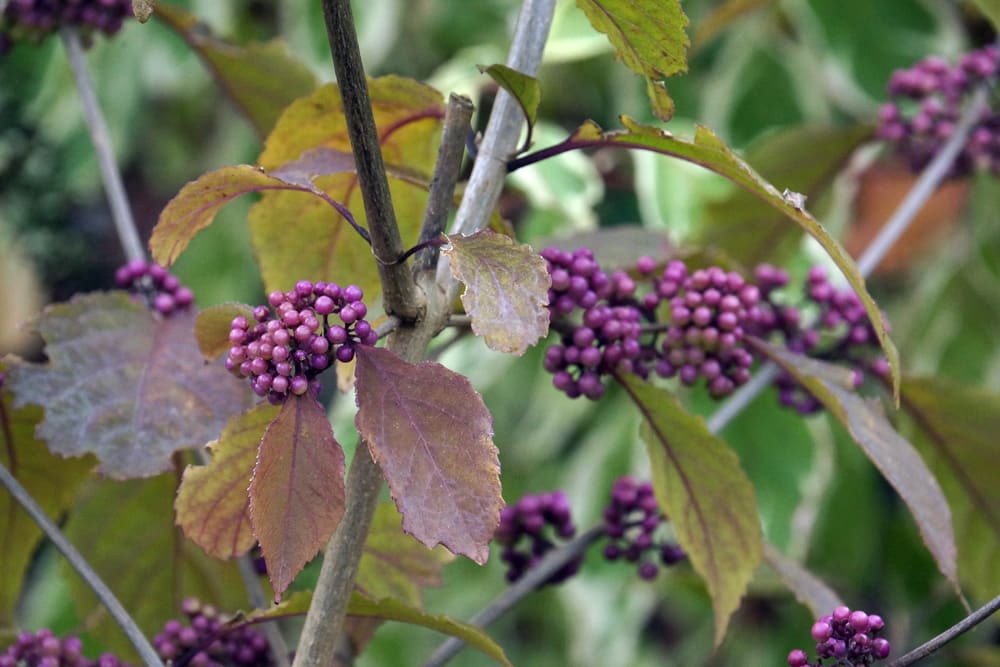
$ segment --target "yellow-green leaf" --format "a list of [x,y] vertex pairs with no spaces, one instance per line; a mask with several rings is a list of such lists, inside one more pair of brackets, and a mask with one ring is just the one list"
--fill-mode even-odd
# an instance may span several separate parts
[[480,71],[488,75],[500,86],[514,97],[524,113],[528,127],[528,131],[524,144],[525,148],[531,145],[532,132],[537,119],[537,113],[541,98],[541,88],[537,79],[501,64],[494,64],[486,67],[479,66]]
[[753,486],[741,467],[735,453],[719,438],[709,431],[703,419],[684,410],[675,396],[632,375],[625,375],[619,380],[643,416],[640,432],[650,457],[655,494],[693,566],[705,581],[711,598],[715,617],[715,644],[723,640],[729,619],[736,609],[762,556],[762,538]]
[[229,335],[232,329],[232,320],[238,316],[246,317],[248,321],[252,321],[252,308],[245,304],[230,302],[211,306],[198,313],[195,322],[195,334],[200,350],[206,359],[215,359],[228,350],[231,346]]

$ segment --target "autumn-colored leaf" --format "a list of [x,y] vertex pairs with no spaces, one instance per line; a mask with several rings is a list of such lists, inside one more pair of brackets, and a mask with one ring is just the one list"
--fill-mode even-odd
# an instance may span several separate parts
[[679,158],[702,166],[732,181],[783,214],[801,227],[821,245],[841,271],[861,300],[873,325],[880,344],[890,365],[892,387],[898,396],[899,374],[899,363],[897,351],[889,338],[885,319],[877,305],[868,292],[863,278],[854,262],[837,241],[803,208],[799,206],[796,198],[786,196],[754,171],[750,166],[738,157],[709,129],[699,126],[692,141],[676,139],[669,133],[654,127],[640,125],[624,115],[622,121],[627,130],[605,133],[595,122],[589,121],[578,128],[575,133],[562,143],[544,150],[549,156],[570,150],[603,146],[613,146],[650,151]]
[[441,250],[450,260],[449,265],[453,276],[466,285],[461,297],[465,311],[471,318],[472,331],[483,338],[489,348],[499,351],[519,355],[547,334],[549,325],[548,296],[551,280],[544,260],[527,245],[518,245],[508,237],[485,229],[467,237],[455,236],[448,237],[451,246]]
[[145,23],[153,13],[157,4],[155,0],[132,0],[132,10],[134,15],[141,23]]
[[175,503],[176,521],[186,536],[212,556],[222,559],[237,557],[247,552],[256,541],[250,522],[248,489],[262,438],[267,427],[278,416],[278,408],[265,403],[231,419],[226,425],[219,439],[207,444],[212,453],[211,463],[203,466],[188,466],[183,475]]
[[776,0],[725,0],[720,4],[716,5],[709,14],[699,21],[692,40],[692,53],[699,49],[720,32],[732,26],[734,22],[750,13],[774,3]]
[[[770,182],[805,196],[809,205],[816,200],[832,183],[856,148],[871,136],[872,128],[866,124],[845,127],[799,126],[768,135],[753,145],[747,152],[746,161]],[[769,205],[747,190],[734,188],[732,193],[723,199],[709,203],[695,229],[700,244],[719,248],[750,269],[764,261],[780,265],[798,248],[804,228],[787,224],[785,213]]]
[[466,378],[436,363],[409,364],[387,349],[362,346],[357,349],[357,399],[359,408],[355,421],[361,435],[381,469],[403,519],[402,528],[429,548],[441,543],[453,553],[464,555],[479,563],[485,563],[503,504],[500,486],[498,452],[492,441],[492,417]]
[[14,393],[16,408],[29,403],[45,407],[45,416],[35,433],[56,453],[69,457],[93,452],[101,461],[98,471],[116,478],[149,476],[172,468],[171,455],[178,450],[199,447],[218,436],[228,418],[250,407],[253,396],[239,380],[227,373],[221,363],[205,364],[193,334],[195,315],[182,311],[164,319],[132,300],[124,292],[80,294],[68,302],[47,307],[36,324],[45,341],[48,364],[11,363],[7,378],[8,388]]
[[196,317],[194,331],[200,350],[206,359],[214,359],[228,351],[232,344],[229,338],[232,320],[238,316],[246,317],[249,321],[253,321],[252,317],[253,309],[245,304],[230,302],[211,306],[199,312]]
[[[397,621],[428,628],[459,639],[482,652],[502,665],[512,667],[502,648],[493,641],[482,629],[455,620],[443,615],[434,615],[423,611],[403,601],[391,599],[371,599],[359,593],[355,592],[352,596],[347,609],[348,616]],[[247,621],[253,623],[272,619],[305,614],[308,610],[312,596],[312,591],[303,591],[290,596],[284,601],[266,610],[254,610],[245,617]]]
[[[246,604],[246,594],[236,565],[209,558],[195,545],[187,540],[173,524],[172,508],[176,492],[177,476],[171,473],[149,479],[120,482],[104,481],[74,505],[65,528],[66,536],[108,585],[149,638],[160,632],[167,620],[177,617],[182,599],[193,597],[222,609],[236,609]],[[131,645],[83,580],[67,568],[66,578],[79,618],[88,619],[88,630],[107,648],[133,664],[140,664]]]
[[[13,408],[11,395],[5,390],[0,392],[0,462],[20,483],[50,517],[57,518],[71,506],[76,490],[97,463],[92,457],[65,459],[51,454],[42,442],[34,438],[35,429],[44,412],[38,406],[28,406],[17,410]],[[6,491],[0,491],[0,632],[15,627],[14,610],[32,554],[43,536],[40,528],[20,507]],[[4,369],[0,363],[0,374]]]
[[442,548],[429,549],[403,532],[400,514],[392,503],[382,503],[377,508],[366,540],[355,587],[368,598],[394,598],[416,608],[422,607],[422,589],[441,584],[440,573],[442,567],[454,557]]
[[335,438],[323,407],[312,396],[292,396],[288,398],[263,435],[249,488],[250,516],[254,535],[260,543],[276,598],[280,598],[294,578],[327,542],[343,516],[345,500],[343,450]]
[[824,582],[798,562],[792,560],[783,554],[771,544],[765,542],[763,556],[764,560],[782,580],[800,602],[809,608],[814,617],[818,618],[826,614],[830,614],[835,608],[844,604],[836,593]]
[[[302,278],[357,284],[371,297],[378,293],[380,284],[370,248],[347,223],[320,200],[288,192],[266,192],[249,214],[251,238],[260,265],[266,290],[288,289]],[[428,86],[402,77],[388,76],[369,81],[369,92],[383,155],[390,178],[390,191],[404,244],[417,241],[440,137],[444,106],[441,94]],[[351,148],[338,87],[331,83],[289,106],[268,138],[258,162],[266,169],[277,170],[321,149],[350,156]],[[368,223],[354,170],[313,177],[312,182],[330,198],[345,205],[363,228]],[[316,165],[299,165],[301,171]]]
[[156,16],[179,34],[199,56],[227,96],[246,117],[261,138],[265,137],[272,128],[284,108],[297,98],[307,95],[317,87],[317,80],[307,65],[295,58],[284,43],[278,40],[265,43],[256,43],[240,46],[219,39],[211,34],[208,28],[193,15],[172,4],[160,4],[156,9]]
[[526,118],[528,130],[524,143],[524,148],[530,147],[533,129],[537,119],[537,113],[541,98],[541,88],[537,79],[502,64],[494,64],[489,66],[479,66],[479,70],[492,78],[496,83],[513,96],[521,108]]
[[715,618],[715,641],[717,646],[724,637],[729,618],[736,609],[762,556],[762,538],[753,486],[740,466],[737,457],[722,440],[709,431],[703,419],[684,410],[674,395],[628,374],[619,380],[643,416],[640,432],[646,444],[652,465],[652,476],[655,494],[693,566],[705,581],[712,601]]
[[607,36],[617,56],[629,69],[645,78],[654,114],[663,121],[669,120],[675,111],[673,102],[660,80],[688,70],[686,50],[690,43],[685,32],[689,22],[678,0],[577,0],[577,4],[584,12],[593,27]]
[[877,399],[863,399],[854,391],[853,372],[848,369],[793,353],[784,348],[753,338],[753,347],[775,362],[818,399],[835,419],[846,427],[852,438],[861,448],[910,509],[925,544],[935,560],[940,571],[958,591],[956,552],[951,515],[947,501],[937,481],[913,446],[892,427]]
[[996,439],[1000,429],[1000,394],[943,379],[945,378],[904,378],[901,406],[914,422],[914,445],[919,447],[942,486],[952,512],[958,551],[958,568],[962,583],[978,596],[985,598],[993,595],[1000,582],[1000,571],[995,565],[1000,546],[1000,465],[1000,442]]

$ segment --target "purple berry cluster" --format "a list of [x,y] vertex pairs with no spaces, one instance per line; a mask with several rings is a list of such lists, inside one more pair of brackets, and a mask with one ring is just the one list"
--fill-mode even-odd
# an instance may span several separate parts
[[[978,84],[995,76],[1000,62],[1000,49],[992,45],[964,55],[954,67],[939,57],[928,57],[911,68],[897,71],[891,77],[888,86],[889,101],[881,107],[878,136],[894,144],[897,152],[906,159],[913,170],[918,171],[928,163],[952,134],[967,97]],[[1000,174],[1000,114],[987,112],[982,116],[952,168],[952,176],[962,176],[977,167],[986,167]]]
[[[817,659],[815,663],[810,662],[805,651],[796,648],[787,655],[789,667],[863,667],[887,658],[890,653],[890,643],[878,634],[884,629],[883,619],[877,615],[858,610],[854,611],[845,606],[839,606],[831,614],[822,616],[812,627],[811,634],[816,643]],[[832,662],[824,663],[824,659]]]
[[673,565],[687,556],[677,544],[666,541],[656,534],[665,521],[653,492],[652,484],[648,482],[639,483],[631,477],[625,476],[617,480],[612,489],[610,502],[603,512],[604,528],[608,541],[603,551],[604,557],[610,561],[623,560],[638,564],[638,575],[645,580],[655,579],[659,572],[659,566],[656,562],[657,554],[662,565]]
[[61,639],[56,637],[50,629],[44,628],[34,632],[23,632],[0,656],[0,667],[128,667],[120,659],[111,654],[103,654],[96,660],[87,659],[82,653],[82,643],[79,638],[71,636]]
[[[501,511],[500,522],[494,538],[503,548],[501,557],[508,567],[506,575],[507,580],[512,583],[521,578],[524,573],[539,563],[546,553],[556,546],[555,539],[566,540],[575,536],[576,528],[571,517],[570,505],[565,494],[561,490],[545,493],[524,495],[515,505],[506,507]],[[556,572],[546,583],[553,584],[561,582],[572,576],[578,571],[582,558],[572,561]]]
[[152,309],[164,316],[180,311],[189,310],[195,298],[191,290],[181,285],[180,281],[159,264],[148,263],[143,260],[134,260],[119,268],[115,274],[115,282],[117,286],[145,299]]
[[634,363],[640,357],[641,313],[627,302],[633,300],[636,287],[634,281],[625,272],[616,272],[610,277],[601,270],[589,249],[583,248],[570,252],[551,247],[542,251],[541,255],[547,262],[552,284],[549,294],[550,311],[553,317],[567,316],[579,309],[582,313],[579,323],[562,327],[561,343],[548,348],[544,362],[545,369],[553,375],[553,385],[572,398],[584,396],[592,400],[600,399],[605,393],[604,376],[616,372],[635,372]]
[[[777,334],[790,351],[821,360],[846,364],[853,370],[855,387],[861,386],[868,372],[879,379],[889,375],[889,363],[881,354],[876,334],[862,303],[854,291],[849,288],[839,289],[830,283],[824,269],[816,266],[809,270],[805,287],[805,305],[816,312],[813,326],[805,327],[800,308],[778,303],[773,297],[774,291],[787,285],[789,280],[787,272],[765,264],[756,268],[755,277],[763,299],[753,332],[765,337]],[[823,407],[819,401],[789,374],[783,372],[775,381],[782,404],[805,414],[815,413]]]
[[69,26],[81,29],[85,35],[98,31],[109,36],[118,32],[126,18],[132,16],[131,0],[9,0],[0,17],[0,54],[4,53],[15,42],[39,42],[62,27]]
[[186,618],[186,623],[176,619],[168,621],[153,640],[154,648],[163,660],[198,667],[269,667],[274,664],[269,645],[263,635],[247,626],[241,626],[234,629],[224,628],[224,620],[216,609],[190,597],[182,602],[182,612]]
[[252,320],[242,316],[234,317],[229,339],[232,344],[225,363],[227,370],[239,377],[249,378],[253,391],[276,405],[281,403],[290,395],[302,395],[309,391],[317,396],[321,388],[316,376],[338,361],[345,363],[353,361],[357,345],[375,345],[377,333],[364,318],[367,313],[361,289],[353,284],[343,288],[333,283],[298,281],[293,290],[272,292],[268,298],[269,306],[257,306],[253,311]]
[[653,305],[655,300],[665,301],[669,304],[670,323],[660,349],[660,357],[654,366],[660,377],[678,377],[683,384],[691,386],[703,377],[712,398],[722,398],[749,380],[753,357],[743,341],[758,314],[759,290],[737,273],[716,267],[696,270],[690,273],[683,262],[675,260],[669,263],[655,282],[655,289],[644,300],[644,305]]

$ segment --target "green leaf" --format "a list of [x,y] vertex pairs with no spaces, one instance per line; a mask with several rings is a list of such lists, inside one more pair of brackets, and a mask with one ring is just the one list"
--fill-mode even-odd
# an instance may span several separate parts
[[173,469],[172,454],[178,450],[200,447],[218,436],[229,417],[250,407],[253,396],[242,382],[225,371],[221,363],[205,364],[193,334],[195,315],[182,311],[165,318],[151,312],[145,305],[133,302],[125,292],[79,294],[68,302],[46,307],[36,325],[46,343],[47,364],[12,363],[6,381],[15,395],[16,408],[29,403],[45,407],[45,417],[35,433],[55,453],[70,457],[93,452],[101,461],[98,472],[117,478],[142,477]]
[[345,502],[344,470],[345,466],[343,450],[335,438],[323,407],[310,395],[290,395],[264,433],[249,488],[251,525],[267,563],[268,573],[275,595],[278,600],[301,569],[322,549],[343,517]]
[[[288,192],[266,192],[249,213],[251,239],[259,261],[266,290],[287,289],[303,278],[359,285],[368,296],[378,294],[380,285],[369,245],[320,200]],[[369,81],[372,108],[381,141],[382,152],[390,175],[390,191],[404,244],[417,242],[441,133],[444,104],[440,92],[406,78],[387,76]],[[280,118],[258,161],[266,169],[273,170],[308,157],[305,152],[323,148],[331,154],[352,155],[339,90],[331,83],[292,104]],[[332,200],[345,204],[362,227],[367,221],[356,174],[351,170],[313,179],[316,186]]]
[[262,438],[268,426],[278,415],[278,407],[261,404],[242,414],[234,417],[227,423],[219,439],[207,444],[212,453],[211,463],[201,466],[188,466],[184,472],[174,506],[177,524],[188,538],[212,556],[222,559],[234,558],[246,553],[256,541],[250,521],[248,489]]
[[981,598],[991,597],[1000,585],[1000,573],[995,566],[995,557],[1000,549],[1000,487],[996,484],[1000,474],[1000,447],[996,438],[1000,430],[1000,395],[942,378],[904,378],[901,406],[912,419],[915,429],[914,442],[925,456],[942,486],[952,512],[958,549],[958,567],[962,583]]
[[549,326],[548,293],[551,283],[545,261],[526,244],[517,244],[509,237],[485,229],[467,237],[456,236],[448,237],[451,246],[442,249],[442,253],[449,257],[451,274],[466,285],[461,297],[465,312],[471,317],[472,332],[482,337],[491,349],[520,356],[540,339],[547,335]]
[[232,320],[238,316],[246,317],[251,322],[253,310],[249,305],[233,302],[229,302],[211,306],[198,312],[195,322],[194,333],[200,349],[205,359],[214,359],[228,351],[232,344],[229,339],[229,335],[232,329]]
[[773,4],[776,0],[725,0],[720,4],[716,5],[707,16],[698,21],[698,25],[692,39],[692,50],[696,51],[720,32],[730,27],[734,22],[748,14],[761,8]]
[[899,378],[899,363],[897,351],[889,338],[885,319],[877,305],[868,292],[856,265],[840,244],[806,211],[797,204],[796,198],[784,195],[760,176],[747,164],[739,158],[709,129],[698,126],[693,142],[675,139],[670,133],[654,127],[639,125],[625,115],[621,119],[627,130],[606,133],[590,120],[578,128],[574,134],[562,143],[544,150],[547,155],[555,155],[570,150],[603,146],[613,146],[650,151],[679,158],[702,166],[732,181],[800,226],[820,244],[840,269],[861,300],[873,325],[880,344],[890,364],[892,389],[898,396]]
[[156,16],[179,34],[199,56],[225,93],[251,124],[262,139],[273,127],[284,108],[296,99],[312,92],[318,83],[310,69],[290,52],[285,43],[279,40],[242,46],[232,44],[214,37],[205,25],[193,15],[172,4],[161,4],[156,10]]
[[584,12],[593,27],[607,36],[617,56],[629,69],[645,78],[654,114],[664,122],[673,116],[674,105],[660,80],[688,70],[686,50],[690,43],[685,32],[689,22],[677,0],[577,0],[577,4]]
[[[35,426],[41,421],[43,413],[38,406],[28,406],[15,411],[10,393],[4,389],[0,394],[0,462],[39,504],[46,514],[56,520],[72,505],[76,491],[97,463],[92,457],[65,459],[51,454],[42,442],[34,438]],[[0,494],[0,633],[15,626],[14,611],[31,557],[42,538],[41,530],[4,489]]]
[[481,564],[486,562],[503,503],[500,487],[498,452],[492,440],[492,416],[466,378],[434,362],[410,364],[387,349],[362,346],[357,347],[356,388],[359,409],[354,422],[383,473],[402,517],[402,528],[429,548],[441,543],[452,553],[464,555]]
[[[246,594],[236,565],[209,558],[195,545],[185,539],[173,524],[173,507],[177,477],[171,473],[149,479],[102,483],[75,505],[64,530],[67,537],[109,586],[149,638],[160,632],[168,619],[177,618],[182,599],[193,597],[222,609],[235,609],[246,603]],[[87,585],[74,573],[66,573],[79,617],[88,619],[88,628],[108,649],[128,659],[135,651]]]
[[649,256],[663,264],[677,255],[677,251],[664,231],[651,229],[636,225],[617,225],[612,227],[580,232],[547,240],[542,246],[552,245],[570,251],[583,247],[591,249],[596,260],[605,272],[634,269],[637,260],[643,256]]
[[[398,621],[431,629],[456,638],[477,649],[506,667],[512,667],[502,648],[493,641],[482,629],[455,620],[443,615],[434,615],[423,611],[400,600],[384,599],[373,600],[355,592],[351,598],[347,611],[349,616]],[[310,590],[291,595],[283,602],[266,610],[256,610],[245,616],[248,622],[258,622],[271,619],[304,614],[308,611],[312,596]]]
[[1000,29],[1000,0],[971,0],[989,21],[993,25],[994,29]]
[[[814,200],[829,187],[855,149],[871,136],[871,127],[865,124],[846,127],[799,126],[769,135],[750,148],[746,161],[770,182]],[[796,249],[804,227],[788,225],[783,211],[778,210],[745,189],[735,189],[728,197],[708,204],[701,222],[695,227],[699,244],[720,248],[734,259],[751,268],[762,262],[781,263]]]
[[801,603],[807,606],[816,618],[829,614],[837,607],[844,604],[839,596],[825,583],[799,563],[790,559],[769,543],[764,543],[764,562],[773,569]]
[[730,616],[738,607],[762,555],[762,539],[753,487],[740,466],[736,456],[721,439],[711,434],[702,418],[686,412],[672,394],[630,375],[617,378],[644,416],[640,431],[651,460],[653,485],[657,499],[671,523],[680,544],[707,585],[715,616],[715,644],[719,644],[724,637]]
[[752,346],[777,364],[817,398],[837,421],[844,425],[852,437],[908,506],[925,544],[935,560],[940,571],[960,593],[956,567],[956,552],[951,514],[947,501],[937,481],[913,446],[896,431],[888,421],[877,399],[863,399],[854,392],[853,371],[789,352],[783,348],[754,338]]
[[537,79],[501,64],[495,64],[487,67],[479,66],[479,70],[492,78],[496,83],[513,96],[521,108],[527,120],[528,130],[524,144],[524,148],[530,147],[533,129],[537,119],[537,113],[541,98],[541,88]]
[[410,536],[403,532],[400,515],[393,504],[386,502],[377,507],[366,541],[356,581],[356,589],[367,597],[375,599],[392,598],[416,608],[422,607],[422,589],[441,584],[440,574],[442,566],[454,558],[442,548],[429,549]]

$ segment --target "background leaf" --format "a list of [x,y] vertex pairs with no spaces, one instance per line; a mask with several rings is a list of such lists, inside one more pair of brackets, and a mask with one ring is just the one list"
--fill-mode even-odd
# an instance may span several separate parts
[[941,378],[924,377],[904,379],[901,405],[914,423],[914,441],[934,471],[943,488],[953,515],[958,552],[958,570],[963,584],[983,599],[990,598],[1000,584],[1000,573],[995,566],[995,558],[1000,549],[1000,490],[996,482],[1000,475],[1000,450],[997,439],[1000,428],[1000,395]]
[[343,516],[345,500],[343,450],[335,438],[324,409],[313,397],[290,395],[263,435],[249,488],[250,516],[254,534],[260,543],[276,598],[279,599],[303,566],[316,555],[329,539]]
[[212,556],[222,559],[238,557],[247,552],[256,541],[250,523],[248,490],[262,438],[268,426],[278,415],[279,408],[263,403],[247,412],[232,418],[226,425],[219,439],[208,444],[213,456],[210,464],[199,466],[188,466],[183,475],[174,506],[177,525],[182,528],[186,536]]
[[856,394],[853,385],[853,371],[792,353],[781,347],[755,339],[753,346],[779,365],[817,398],[837,421],[844,425],[852,437],[908,506],[926,546],[934,558],[941,573],[960,591],[957,575],[956,552],[951,514],[947,501],[937,481],[913,446],[897,432],[887,420],[879,402],[875,399],[866,400]]
[[[100,483],[75,506],[65,527],[65,534],[110,587],[147,636],[154,636],[167,620],[177,617],[182,599],[193,597],[224,610],[234,610],[246,605],[246,594],[235,563],[225,563],[209,558],[196,546],[185,539],[173,524],[172,510],[177,482],[176,474],[165,474],[150,479]],[[72,595],[80,617],[94,623],[88,628],[109,649],[128,659],[135,651],[86,585],[74,573],[68,573]]]
[[206,359],[214,359],[228,351],[232,344],[229,339],[229,335],[232,329],[231,323],[236,316],[243,316],[252,321],[253,308],[245,304],[230,302],[211,306],[200,311],[196,316],[194,333],[200,349]]
[[238,46],[214,37],[195,16],[174,5],[161,3],[156,9],[156,17],[176,31],[201,58],[221,88],[252,125],[261,139],[271,130],[283,109],[295,99],[306,95],[316,88],[318,82],[310,69],[290,52],[285,43],[279,40]]
[[480,66],[480,71],[491,77],[496,83],[513,96],[521,108],[527,121],[528,131],[524,146],[528,148],[531,144],[532,131],[537,120],[537,113],[541,98],[541,88],[537,79],[501,64],[494,64],[486,67]]
[[[0,391],[0,462],[20,483],[48,515],[56,521],[72,504],[79,485],[86,479],[97,462],[91,457],[66,459],[51,454],[42,442],[34,438],[35,427],[42,418],[42,409],[36,406],[27,406],[15,411],[9,391]],[[16,630],[14,611],[32,554],[41,542],[42,532],[35,522],[23,511],[6,490],[0,490],[0,635],[6,630]]]
[[454,277],[466,285],[461,297],[465,311],[472,318],[472,329],[475,334],[483,337],[488,347],[497,351],[521,355],[525,350],[547,334],[549,325],[548,294],[551,283],[545,261],[526,244],[517,244],[508,237],[486,229],[469,236],[447,237],[452,247],[441,249],[450,259],[450,269]]
[[730,617],[737,608],[762,555],[762,538],[752,484],[740,467],[738,459],[722,440],[710,433],[702,418],[686,412],[673,395],[632,375],[618,378],[643,416],[640,432],[650,457],[655,494],[693,566],[707,585],[715,614],[715,644],[719,644],[724,637]]
[[617,56],[629,69],[645,78],[654,114],[665,122],[673,116],[674,104],[659,80],[687,70],[686,50],[690,43],[685,32],[689,22],[677,0],[577,0],[577,4],[583,11],[594,28],[607,36]]
[[816,618],[829,614],[837,607],[844,604],[839,596],[825,583],[799,563],[787,557],[771,544],[765,542],[763,554],[764,561],[773,569],[801,603],[807,606]]
[[464,555],[481,564],[486,562],[503,503],[500,490],[498,451],[492,441],[492,417],[467,379],[437,363],[410,364],[386,349],[363,346],[357,347],[357,429],[383,472],[402,518],[403,529],[429,548],[441,543],[453,553]]
[[36,324],[46,343],[47,364],[11,363],[7,379],[17,407],[30,403],[45,407],[45,417],[35,433],[56,453],[70,457],[93,452],[101,461],[98,471],[116,478],[149,476],[172,468],[171,455],[178,450],[199,447],[218,436],[229,417],[249,407],[252,393],[219,364],[205,364],[193,335],[195,315],[182,311],[164,319],[155,315],[144,305],[133,302],[124,292],[80,294],[68,302],[47,307]]

